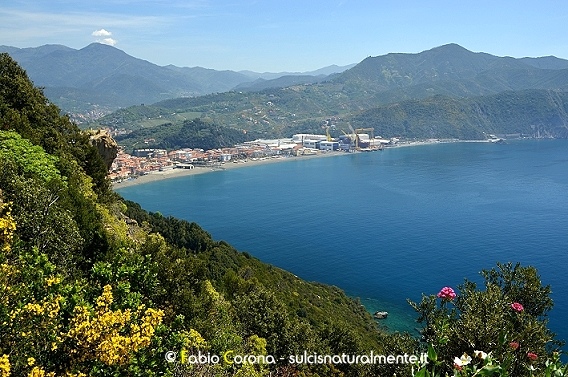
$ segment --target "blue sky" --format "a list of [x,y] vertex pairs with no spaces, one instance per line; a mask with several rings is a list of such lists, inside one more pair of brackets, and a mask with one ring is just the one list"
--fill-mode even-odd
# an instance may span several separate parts
[[18,47],[35,47],[45,44],[61,44],[74,48],[81,48],[95,41],[111,44],[133,56],[161,65],[196,66],[215,69],[250,70],[261,72],[308,71],[334,64],[345,65],[358,62],[367,57],[396,52],[415,53],[448,43],[457,43],[472,51],[515,57],[552,55],[568,59],[568,0],[471,0],[285,0],[113,0],[3,0],[0,9],[0,44]]

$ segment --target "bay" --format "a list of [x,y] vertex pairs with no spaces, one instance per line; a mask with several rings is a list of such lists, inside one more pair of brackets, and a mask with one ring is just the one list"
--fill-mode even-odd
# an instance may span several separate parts
[[388,149],[381,152],[348,154],[336,157],[304,160],[292,158],[285,162],[169,179],[116,190],[125,198],[139,203],[147,210],[197,222],[217,240],[225,240],[241,251],[246,251],[264,261],[285,269],[305,279],[335,285],[361,300],[369,311],[387,310],[390,318],[380,323],[393,330],[414,332],[416,315],[406,302],[407,298],[418,302],[422,294],[436,294],[442,286],[457,286],[465,279],[480,281],[479,271],[496,267],[496,262],[518,262],[538,268],[543,284],[552,286],[555,307],[550,314],[550,326],[560,339],[568,339],[564,320],[568,318],[568,284],[564,271],[568,265],[568,140],[519,140],[504,144],[480,143],[452,143]]

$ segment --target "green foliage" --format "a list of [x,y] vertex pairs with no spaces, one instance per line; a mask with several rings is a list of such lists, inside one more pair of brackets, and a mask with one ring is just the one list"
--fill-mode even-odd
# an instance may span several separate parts
[[482,275],[484,278],[487,286],[499,286],[503,294],[512,299],[513,302],[518,302],[522,304],[525,312],[537,318],[544,319],[553,307],[553,301],[550,296],[552,292],[550,285],[543,286],[539,276],[535,268],[523,268],[518,263],[514,265],[512,263],[504,264],[498,263],[496,268],[489,270],[483,270]]
[[[45,172],[37,173],[30,168],[39,163],[40,167],[44,165],[41,153],[25,155],[29,159],[23,158],[15,159],[8,156],[0,161],[0,186],[7,200],[12,203],[13,213],[18,224],[17,235],[19,239],[47,254],[57,264],[65,267],[66,273],[79,273],[80,268],[92,263],[94,256],[106,249],[107,243],[101,218],[95,210],[94,197],[88,178],[78,170],[72,177],[59,176],[57,171],[46,168]],[[46,161],[54,161],[52,156],[47,155]]]
[[0,130],[1,136],[0,143],[1,165],[0,182],[6,198],[13,203],[14,214],[19,224],[17,235],[22,240],[48,254],[57,263],[65,264],[72,271],[78,272],[81,266],[91,263],[96,254],[104,251],[107,246],[103,226],[95,208],[95,200],[112,197],[104,163],[95,148],[89,144],[88,137],[67,119],[59,114],[59,110],[45,98],[40,90],[34,87],[23,70],[5,54],[0,54]]
[[[194,148],[209,150],[224,147],[228,147],[255,139],[258,135],[253,132],[246,133],[241,130],[220,126],[203,121],[199,119],[188,121],[181,123],[167,123],[151,128],[145,128],[123,135],[116,136],[117,141],[124,145],[132,148],[142,145],[146,147],[167,149]],[[147,143],[144,140],[155,140]]]
[[197,224],[169,216],[165,217],[159,213],[149,213],[141,208],[139,204],[131,201],[125,200],[126,208],[125,215],[135,220],[140,224],[147,223],[151,227],[152,231],[159,233],[171,244],[180,248],[184,248],[195,253],[200,253],[212,247],[214,243],[210,235]]
[[534,267],[522,267],[518,264],[498,264],[496,269],[483,271],[485,290],[479,290],[476,284],[466,280],[459,288],[460,293],[456,298],[444,296],[441,291],[437,297],[433,295],[423,297],[420,303],[409,302],[419,314],[419,321],[425,323],[422,331],[423,341],[430,344],[431,353],[436,349],[439,373],[450,373],[454,368],[455,360],[465,354],[464,359],[481,351],[491,356],[479,368],[485,367],[486,372],[504,370],[511,376],[531,376],[533,369],[544,370],[547,357],[552,357],[562,343],[554,340],[554,335],[547,327],[546,314],[551,308],[550,287],[543,287]]
[[58,108],[47,100],[40,89],[34,87],[24,70],[19,67],[6,53],[0,55],[0,130],[11,130],[15,131],[35,145],[40,145],[47,153],[59,158],[57,167],[64,176],[70,176],[73,172],[65,162],[72,159],[92,178],[98,195],[108,195],[110,188],[108,180],[106,179],[107,169],[102,159],[94,147],[90,145],[88,135],[82,133],[76,125],[72,124],[66,116],[60,115]]
[[40,147],[34,145],[27,140],[22,138],[18,133],[12,132],[0,131],[0,159],[13,161],[22,172],[22,175],[35,176],[47,182],[56,178],[61,179],[60,173],[56,167],[57,158],[48,154]]

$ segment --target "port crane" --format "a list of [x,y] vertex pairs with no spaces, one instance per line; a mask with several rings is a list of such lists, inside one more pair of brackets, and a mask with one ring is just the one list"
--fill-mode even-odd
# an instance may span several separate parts
[[327,126],[325,127],[326,131],[326,137],[328,142],[331,142],[332,140],[331,136],[330,135],[329,128],[331,127]]
[[356,134],[366,133],[370,134],[370,138],[373,139],[374,137],[374,128],[357,128],[355,131]]
[[350,143],[350,150],[359,148],[358,147],[357,136],[351,125],[349,123],[349,129],[350,129],[352,133],[350,134],[347,133],[343,130],[341,130],[345,136],[349,139]]
[[[352,132],[349,134],[342,130],[343,134],[350,139],[351,143],[351,147],[356,150],[370,150],[374,147],[372,146],[374,139],[374,128],[359,128],[355,129],[348,123],[349,130]],[[362,135],[366,135],[363,139]],[[369,138],[367,141],[367,135]],[[366,145],[368,142],[368,148]]]

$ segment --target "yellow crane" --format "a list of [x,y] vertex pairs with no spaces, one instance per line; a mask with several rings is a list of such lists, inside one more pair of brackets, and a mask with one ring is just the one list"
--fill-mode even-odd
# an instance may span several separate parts
[[350,124],[348,126],[351,132],[351,134],[346,133],[344,130],[341,130],[345,136],[349,138],[351,146],[350,145],[350,149],[357,149],[358,147],[358,139],[356,134],[354,130]]
[[332,141],[332,139],[329,132],[329,126],[326,126],[326,133],[327,141],[330,142]]
[[360,150],[360,144],[362,140],[362,138],[358,135],[363,134],[368,134],[370,139],[369,140],[371,144],[374,137],[374,128],[359,128],[355,129],[350,125],[352,124],[348,124],[349,129],[351,132],[351,134],[347,134],[346,132],[342,130],[343,133],[351,140],[352,146],[353,146],[355,150]]

